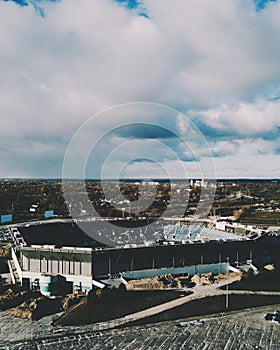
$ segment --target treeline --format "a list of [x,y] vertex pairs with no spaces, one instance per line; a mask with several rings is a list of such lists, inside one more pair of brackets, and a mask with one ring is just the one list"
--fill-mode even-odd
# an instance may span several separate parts
[[[108,217],[137,216],[129,211],[129,202],[136,202],[143,195],[151,203],[149,207],[139,212],[138,215],[155,218],[162,216],[168,207],[170,215],[176,215],[183,212],[186,216],[194,214],[201,197],[202,190],[199,186],[189,187],[189,180],[175,182],[177,194],[176,201],[172,200],[172,208],[170,204],[173,182],[160,182],[156,187],[156,192],[141,194],[137,184],[130,182],[110,182],[103,184],[99,182],[86,181],[86,193],[92,205],[101,216]],[[58,180],[1,180],[0,185],[0,215],[7,214],[13,214],[13,222],[44,219],[45,211],[53,210],[56,218],[69,218],[73,214],[77,215],[84,214],[82,203],[74,200],[70,204],[70,213],[63,195],[63,183]],[[222,216],[235,216],[238,220],[247,219],[251,214],[256,222],[262,214],[257,213],[258,208],[269,208],[273,210],[279,208],[280,196],[280,181],[246,181],[218,181],[211,213]],[[72,192],[84,194],[85,188],[83,182],[75,182]],[[106,190],[103,186],[108,186],[113,200],[109,201],[105,198]],[[210,199],[204,194],[203,201]],[[124,201],[123,205],[119,204]]]

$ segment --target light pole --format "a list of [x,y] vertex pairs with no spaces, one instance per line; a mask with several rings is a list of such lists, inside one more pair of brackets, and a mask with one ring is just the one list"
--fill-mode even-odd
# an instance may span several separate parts
[[108,263],[108,275],[110,279],[111,277],[111,259],[109,256]]
[[[227,279],[226,290],[226,305],[225,303],[226,310],[229,306],[229,301],[228,286],[228,281]],[[225,258],[227,259],[227,278],[228,280],[229,270],[229,257]]]

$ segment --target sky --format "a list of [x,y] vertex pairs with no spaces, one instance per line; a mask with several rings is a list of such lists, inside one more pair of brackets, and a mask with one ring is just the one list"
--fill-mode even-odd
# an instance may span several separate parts
[[[83,166],[87,177],[99,177],[102,164],[107,177],[164,177],[208,177],[213,176],[213,163],[216,178],[280,178],[280,1],[248,0],[131,0],[127,1],[105,0],[0,0],[0,103],[1,123],[0,134],[0,178],[61,178],[67,152],[74,142],[76,150],[66,176],[79,177]],[[211,164],[211,172],[200,173],[203,162]],[[87,155],[86,164],[78,161]],[[91,138],[86,143],[84,137]]]

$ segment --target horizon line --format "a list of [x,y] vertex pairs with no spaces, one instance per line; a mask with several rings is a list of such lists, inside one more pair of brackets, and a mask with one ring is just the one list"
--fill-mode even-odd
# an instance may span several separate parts
[[130,177],[132,178],[107,178],[103,179],[97,178],[71,178],[63,179],[59,177],[49,177],[45,178],[41,177],[4,177],[0,179],[0,181],[11,181],[9,180],[17,181],[24,180],[22,181],[34,180],[57,181],[178,181],[189,180],[187,181],[194,180],[212,181],[231,180],[263,180],[276,181],[280,181],[280,177],[228,177],[206,178],[197,177],[183,178],[156,178],[150,177],[136,178]]

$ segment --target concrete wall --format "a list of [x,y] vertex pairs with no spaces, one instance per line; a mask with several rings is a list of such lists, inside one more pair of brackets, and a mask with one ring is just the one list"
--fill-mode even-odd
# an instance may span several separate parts
[[22,270],[17,257],[15,252],[13,248],[11,248],[11,254],[15,267],[21,283],[22,283]]
[[216,222],[216,229],[225,231],[226,223],[227,222]]
[[[82,290],[88,290],[92,289],[92,277],[90,276],[81,276],[62,274],[64,275],[60,274],[65,277],[68,282],[73,282],[73,286],[80,286],[81,284]],[[37,279],[39,280],[42,274],[43,273],[38,272],[24,271],[22,271],[22,275],[21,273],[22,278],[26,278],[30,280],[30,283],[35,281]]]
[[212,274],[227,273],[229,270],[229,264],[225,263],[217,263],[219,264],[214,264],[196,265],[178,268],[168,268],[151,270],[147,270],[127,272],[122,273],[122,277],[126,279],[137,279],[148,278],[162,275],[167,274],[179,275],[184,274],[188,274],[192,276],[196,274],[202,274],[211,272]]
[[68,261],[29,259],[22,254],[21,259],[22,269],[15,254],[15,253],[12,249],[12,256],[19,276],[22,284],[22,278],[29,279],[30,283],[40,279],[42,273],[47,273],[55,275],[61,275],[65,277],[68,282],[73,282],[73,286],[81,286],[82,290],[88,290],[92,289],[92,276],[91,272],[92,264],[83,262],[73,261]]
[[77,275],[92,276],[91,270],[93,265],[90,263],[75,261],[70,261],[66,260],[62,261],[57,260],[35,259],[30,259],[23,255],[21,256],[22,262],[22,269],[25,271],[40,272],[44,273],[61,274]]
[[246,262],[252,255],[253,259],[257,256],[261,256],[264,249],[263,244],[259,244],[255,241],[247,241],[234,241],[222,242],[218,241],[202,243],[175,245],[153,247],[149,247],[126,249],[117,249],[98,251],[93,251],[93,274],[96,278],[110,274],[117,274],[120,272],[135,270],[143,270],[157,268],[155,269],[165,268],[190,266],[202,264],[214,264],[227,261],[228,256],[229,262],[234,263],[238,258],[239,262]]

